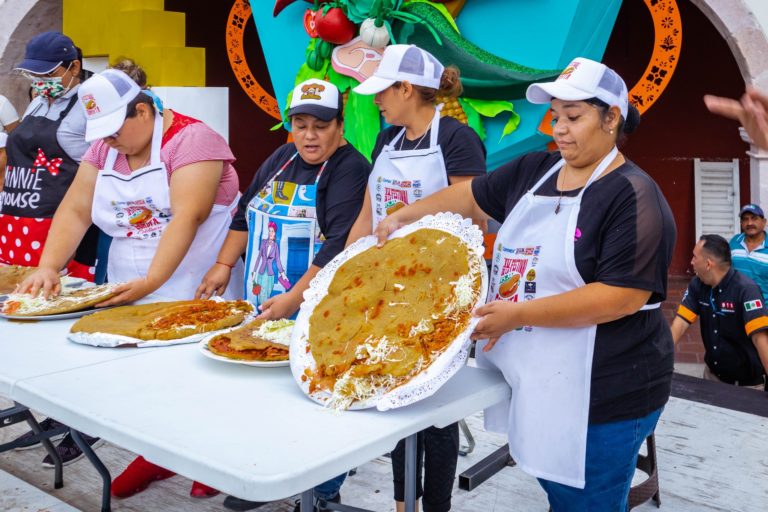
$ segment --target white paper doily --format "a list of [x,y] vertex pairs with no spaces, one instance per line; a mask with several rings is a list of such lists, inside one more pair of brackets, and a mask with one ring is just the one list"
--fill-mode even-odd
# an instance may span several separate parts
[[[314,309],[327,294],[328,288],[338,268],[352,257],[376,245],[376,236],[370,235],[356,241],[339,254],[320,271],[311,282],[309,289],[304,292],[304,299],[297,319],[290,346],[290,364],[293,377],[305,394],[318,403],[325,405],[331,397],[331,393],[324,391],[309,393],[309,382],[302,380],[305,369],[316,370],[316,364],[308,347],[309,320]],[[375,407],[381,411],[409,405],[430,396],[434,393],[465,364],[471,342],[469,336],[480,319],[472,317],[469,324],[431,364],[428,368],[406,383],[390,391],[363,401],[356,401],[350,406],[351,410]],[[470,220],[453,213],[439,213],[435,215],[429,215],[392,233],[388,239],[403,237],[419,229],[426,228],[442,230],[456,236],[469,247],[471,257],[478,257],[481,279],[481,289],[474,307],[484,304],[488,282],[488,276],[484,259],[483,234]]]

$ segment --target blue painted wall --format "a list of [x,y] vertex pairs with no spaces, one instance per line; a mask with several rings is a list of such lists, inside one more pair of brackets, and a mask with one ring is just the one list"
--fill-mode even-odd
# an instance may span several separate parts
[[[457,19],[457,24],[462,34],[472,42],[504,58],[526,65],[542,69],[564,68],[574,56],[583,56],[597,60],[602,58],[621,4],[621,0],[468,0]],[[273,0],[251,0],[253,14],[278,102],[284,108],[287,95],[293,87],[294,79],[299,67],[304,61],[308,37],[303,28],[303,13],[310,4],[300,1],[291,4],[276,18],[272,17]],[[537,129],[548,107],[530,105],[523,99],[512,99],[521,119],[519,127],[514,133],[499,141],[506,118],[487,121],[488,167],[492,169],[520,154],[542,148],[551,140]]]

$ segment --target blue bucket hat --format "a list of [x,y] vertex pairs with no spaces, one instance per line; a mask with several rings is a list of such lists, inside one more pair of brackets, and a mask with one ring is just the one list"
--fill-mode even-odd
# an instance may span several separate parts
[[69,62],[77,59],[77,51],[75,46],[70,38],[59,32],[49,31],[38,35],[32,38],[27,44],[24,60],[15,67],[16,70],[25,71],[34,74],[46,74],[51,72],[64,62]]

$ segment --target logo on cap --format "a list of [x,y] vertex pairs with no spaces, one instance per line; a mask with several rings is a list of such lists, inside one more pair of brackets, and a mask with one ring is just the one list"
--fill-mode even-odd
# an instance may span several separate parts
[[567,67],[563,71],[556,80],[567,80],[572,74],[580,65],[580,62],[574,61]]
[[301,91],[302,91],[301,100],[322,100],[320,93],[325,90],[325,85],[313,83],[309,83],[302,86]]
[[97,104],[93,95],[91,94],[86,94],[80,99],[86,111],[86,114],[90,117],[100,112],[100,110]]

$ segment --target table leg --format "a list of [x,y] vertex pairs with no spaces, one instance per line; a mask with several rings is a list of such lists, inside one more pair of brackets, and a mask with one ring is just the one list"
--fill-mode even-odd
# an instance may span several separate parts
[[300,512],[313,512],[314,508],[314,489],[310,489],[305,491],[301,494],[300,503]]
[[417,466],[417,437],[418,433],[414,433],[406,438],[405,443],[405,481],[404,498],[405,512],[416,512],[416,492]]
[[[49,438],[44,437],[40,440],[43,446],[54,462],[54,488],[58,489],[63,487],[63,465],[61,457],[57,450],[51,442]],[[39,425],[39,424],[29,411],[28,412],[29,416],[27,421],[34,433],[39,435],[42,434],[42,430]]]
[[69,429],[74,441],[98,472],[102,478],[103,482],[102,495],[102,512],[110,512],[111,508],[111,477],[108,470],[85,440],[81,436],[79,432],[73,429]]

